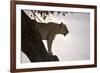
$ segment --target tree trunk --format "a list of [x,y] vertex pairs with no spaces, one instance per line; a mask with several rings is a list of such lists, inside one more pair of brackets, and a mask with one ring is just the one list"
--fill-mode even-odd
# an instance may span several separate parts
[[36,25],[37,23],[37,22],[32,20],[27,16],[23,10],[21,12],[21,49],[27,56],[31,62],[37,62],[52,61],[59,61],[57,57],[58,56],[50,56],[46,50],[46,49],[42,41],[42,39],[38,29]]

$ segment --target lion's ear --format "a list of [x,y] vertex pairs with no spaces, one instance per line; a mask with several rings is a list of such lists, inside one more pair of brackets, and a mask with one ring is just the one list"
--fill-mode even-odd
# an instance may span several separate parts
[[61,24],[60,23],[59,27],[62,27],[63,23],[62,21]]

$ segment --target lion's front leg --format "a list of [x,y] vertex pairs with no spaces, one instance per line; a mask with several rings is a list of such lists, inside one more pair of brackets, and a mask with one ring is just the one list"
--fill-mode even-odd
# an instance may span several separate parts
[[47,40],[48,51],[50,55],[53,55],[52,48],[52,40]]
[[50,39],[50,37],[47,41],[48,51],[50,55],[53,55],[52,49],[52,45],[53,39]]

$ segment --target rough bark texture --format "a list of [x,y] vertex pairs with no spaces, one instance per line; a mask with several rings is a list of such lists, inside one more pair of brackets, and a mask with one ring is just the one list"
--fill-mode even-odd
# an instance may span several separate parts
[[49,52],[47,52],[45,47],[42,41],[42,39],[38,29],[36,25],[38,23],[36,21],[32,21],[25,13],[22,9],[21,14],[21,49],[27,56],[31,62],[39,62],[54,61],[59,61],[58,57],[56,56],[52,56],[47,53]]

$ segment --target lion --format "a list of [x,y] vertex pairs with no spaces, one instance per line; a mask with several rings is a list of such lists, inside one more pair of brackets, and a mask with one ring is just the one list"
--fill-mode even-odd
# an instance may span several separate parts
[[48,53],[51,55],[53,55],[52,48],[52,44],[54,39],[57,34],[61,34],[65,36],[67,36],[65,35],[69,33],[69,32],[65,24],[64,25],[62,21],[60,24],[52,22],[48,22],[50,23],[38,23],[39,32],[40,32],[42,39],[43,40],[47,40]]

